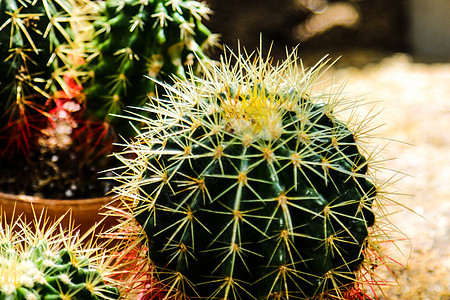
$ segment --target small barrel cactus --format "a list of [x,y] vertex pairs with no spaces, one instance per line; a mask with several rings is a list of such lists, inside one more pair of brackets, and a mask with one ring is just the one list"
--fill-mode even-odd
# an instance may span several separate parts
[[193,76],[187,81],[178,81],[173,87],[166,85],[167,99],[151,100],[146,110],[155,115],[154,119],[141,119],[146,125],[125,153],[117,156],[125,165],[126,170],[118,179],[122,184],[116,191],[133,211],[135,218],[142,226],[148,239],[148,254],[156,272],[162,290],[171,291],[179,298],[222,299],[344,299],[358,292],[358,273],[367,267],[366,249],[370,247],[369,230],[375,224],[374,201],[378,201],[377,182],[368,169],[372,156],[364,155],[359,139],[365,123],[352,124],[352,119],[341,121],[339,117],[347,109],[354,110],[355,100],[347,100],[334,93],[315,94],[314,87],[326,64],[320,63],[308,71],[300,67],[294,53],[278,65],[273,65],[261,55],[256,57],[231,54],[231,58],[223,58],[220,67],[205,66],[203,78]]
[[[98,54],[88,62],[88,68],[94,72],[92,83],[86,91],[88,110],[99,119],[114,123],[120,122],[121,119],[113,118],[111,114],[120,114],[125,106],[142,106],[146,101],[149,93],[155,94],[155,82],[144,78],[146,75],[156,79],[172,82],[171,75],[184,79],[186,71],[189,67],[196,68],[197,61],[206,58],[204,51],[216,43],[217,35],[210,32],[206,26],[201,21],[209,16],[210,10],[204,3],[191,0],[172,1],[162,0],[147,1],[135,0],[99,1],[98,13],[95,23],[96,32],[93,41]],[[115,126],[119,133],[128,126]]]
[[[105,276],[108,272],[107,261],[101,254],[96,257],[91,254],[95,252],[95,248],[88,249],[82,247],[83,238],[69,232],[63,233],[59,231],[60,219],[51,224],[44,220],[41,215],[41,219],[36,219],[34,225],[28,224],[21,219],[17,219],[13,226],[1,224],[0,245],[0,299],[10,300],[59,299],[71,299],[112,300],[120,297],[118,288],[105,282]],[[102,266],[94,266],[100,262],[106,263]]]

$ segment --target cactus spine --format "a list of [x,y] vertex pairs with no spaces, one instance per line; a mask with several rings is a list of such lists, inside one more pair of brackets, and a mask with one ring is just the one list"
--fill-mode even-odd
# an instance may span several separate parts
[[0,77],[0,112],[0,137],[5,138],[5,145],[1,145],[0,150],[7,152],[17,150],[27,153],[30,149],[31,141],[36,133],[46,126],[46,122],[50,117],[45,108],[46,102],[58,89],[67,89],[63,76],[70,73],[75,78],[82,48],[82,33],[86,29],[78,22],[84,22],[75,0],[65,0],[51,1],[47,0],[31,1],[4,0],[0,2],[0,66],[2,70]]
[[187,81],[178,81],[174,87],[166,86],[168,100],[151,100],[146,110],[158,117],[154,119],[141,119],[146,125],[126,152],[136,154],[132,160],[117,154],[127,170],[119,178],[122,185],[116,190],[125,202],[132,200],[133,213],[147,235],[149,249],[148,253],[163,288],[174,292],[176,298],[227,299],[343,299],[358,289],[357,273],[369,263],[364,254],[367,250],[369,230],[375,223],[374,201],[378,201],[377,182],[368,169],[372,157],[365,158],[357,138],[364,123],[353,124],[349,121],[338,120],[340,110],[355,109],[356,101],[343,99],[336,93],[315,94],[313,89],[325,66],[323,62],[308,71],[300,67],[294,53],[276,67],[261,56],[231,55],[222,59],[221,67],[204,68],[205,76],[201,78],[193,76]]
[[[143,77],[148,76],[156,79],[171,82],[172,75],[183,79],[188,68],[196,68],[198,59],[202,60],[206,58],[204,51],[216,43],[217,35],[213,34],[202,24],[202,20],[208,17],[210,11],[204,3],[190,0],[173,1],[161,0],[145,1],[133,0],[100,1],[98,11],[98,18],[95,23],[97,31],[94,41],[97,52],[97,56],[87,63],[94,73],[92,84],[86,91],[88,102],[88,110],[102,120],[112,121],[113,125],[122,119],[112,118],[111,114],[120,114],[125,106],[141,106],[146,102],[148,93],[155,94],[155,83]],[[119,133],[128,126],[116,126]]]

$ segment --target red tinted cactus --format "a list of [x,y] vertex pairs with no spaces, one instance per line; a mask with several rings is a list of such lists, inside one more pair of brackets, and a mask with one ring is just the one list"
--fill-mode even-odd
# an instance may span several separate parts
[[57,90],[62,89],[68,92],[70,87],[65,85],[64,75],[69,73],[76,74],[78,63],[75,53],[79,52],[82,43],[83,19],[75,1],[70,0],[50,1],[26,1],[6,0],[0,2],[0,46],[0,65],[3,71],[0,75],[0,96],[2,100],[0,104],[0,150],[3,154],[21,152],[27,155],[36,143],[40,130],[46,127],[46,121],[52,117],[46,107],[47,100],[52,97]]

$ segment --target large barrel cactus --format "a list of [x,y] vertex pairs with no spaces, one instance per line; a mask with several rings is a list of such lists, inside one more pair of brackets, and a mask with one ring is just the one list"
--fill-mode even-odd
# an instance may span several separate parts
[[161,289],[173,293],[177,298],[226,299],[343,299],[357,295],[358,273],[367,263],[365,255],[370,227],[375,224],[374,201],[378,198],[376,182],[368,170],[369,159],[364,157],[357,133],[363,132],[363,123],[353,124],[351,115],[343,122],[338,116],[355,108],[355,101],[346,99],[333,92],[316,93],[315,86],[326,64],[320,63],[310,70],[302,69],[293,53],[282,63],[275,66],[261,56],[245,56],[231,54],[230,58],[224,57],[220,67],[205,67],[203,78],[192,77],[187,81],[179,81],[174,87],[166,86],[167,99],[152,100],[146,109],[157,118],[141,120],[147,124],[124,155],[117,155],[127,168],[119,179],[123,184],[116,189],[124,201],[132,201],[133,214],[143,228],[148,240],[148,254],[157,275]]
[[[217,35],[211,33],[202,22],[210,12],[209,8],[202,2],[190,0],[173,1],[161,0],[151,1],[129,0],[98,1],[98,14],[94,23],[96,31],[93,41],[97,56],[88,61],[88,68],[92,70],[94,77],[86,92],[89,113],[94,115],[101,120],[105,119],[110,123],[116,124],[122,119],[113,118],[111,114],[120,114],[125,106],[142,106],[146,101],[149,93],[155,93],[155,83],[145,78],[146,75],[159,80],[172,82],[171,76],[184,78],[188,67],[196,68],[197,61],[207,58],[203,51],[216,43]],[[116,126],[116,131],[122,132],[126,126]]]

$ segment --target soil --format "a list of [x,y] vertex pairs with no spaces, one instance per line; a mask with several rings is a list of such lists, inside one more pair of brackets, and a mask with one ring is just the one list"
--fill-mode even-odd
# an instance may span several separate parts
[[108,169],[107,159],[99,160],[93,163],[73,151],[65,150],[62,151],[50,151],[42,152],[36,151],[32,152],[25,158],[21,153],[15,157],[0,157],[0,164],[2,171],[0,177],[0,191],[6,193],[21,195],[27,195],[50,199],[80,199],[102,197],[111,190],[113,181],[100,179],[98,178],[111,176],[111,172],[100,173]]
[[[370,105],[360,107],[363,113],[375,105],[375,111],[380,111],[374,123],[384,125],[376,129],[377,136],[386,138],[378,140],[380,145],[387,143],[383,156],[385,169],[378,175],[383,179],[387,179],[395,173],[388,170],[399,170],[388,189],[393,193],[389,196],[392,201],[388,208],[391,222],[405,235],[397,235],[396,247],[385,245],[385,252],[398,262],[389,266],[390,272],[380,269],[378,274],[389,281],[375,299],[428,300],[433,299],[450,300],[450,209],[450,129],[450,63],[422,63],[417,59],[405,54],[393,54],[376,63],[372,63],[362,67],[346,67],[333,69],[333,75],[341,79],[349,79],[345,89],[345,96],[364,98]],[[344,53],[343,57],[344,63],[346,58]]]

